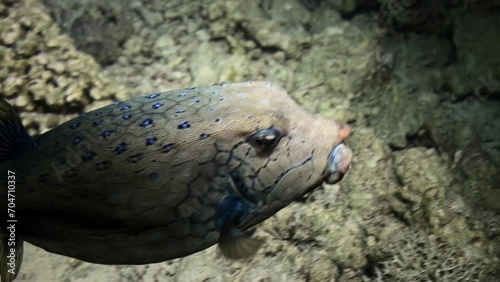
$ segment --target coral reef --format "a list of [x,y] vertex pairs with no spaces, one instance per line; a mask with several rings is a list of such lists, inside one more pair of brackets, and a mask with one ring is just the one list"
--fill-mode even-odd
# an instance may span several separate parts
[[375,269],[377,278],[375,281],[435,281],[440,282],[469,281],[474,282],[491,281],[487,274],[489,270],[480,258],[471,256],[466,256],[456,249],[449,247],[446,243],[440,242],[439,238],[433,235],[426,235],[425,233],[416,231],[405,232],[402,240],[388,244],[385,251],[392,255],[380,265],[382,269]]
[[267,242],[252,261],[230,262],[218,256],[215,247],[185,258],[148,266],[111,266],[95,265],[51,254],[27,244],[20,281],[324,281],[496,281],[500,279],[500,200],[498,168],[500,149],[498,89],[500,57],[496,52],[498,18],[492,10],[500,7],[500,1],[406,1],[388,0],[316,1],[288,0],[230,1],[141,0],[122,5],[117,1],[106,2],[33,0],[0,0],[0,94],[17,107],[32,133],[40,133],[83,111],[136,95],[222,81],[271,80],[283,85],[298,102],[308,109],[324,116],[348,121],[354,129],[348,143],[355,153],[351,171],[339,185],[327,185],[288,207],[261,225],[255,233]]
[[110,64],[116,61],[120,54],[123,46],[130,36],[130,30],[132,29],[131,12],[128,2],[112,1],[102,1],[88,0],[84,1],[74,0],[41,0],[46,6],[54,20],[58,23],[64,33],[68,34],[74,39],[76,47],[80,50],[89,54],[93,55],[96,61],[103,65]]
[[[44,7],[38,1],[13,1],[4,6],[8,13],[4,12],[0,17],[0,82],[0,91],[10,103],[21,109],[23,121],[33,133],[44,131],[72,116],[61,117],[60,113],[76,113],[81,111],[89,104],[95,101],[110,100],[123,95],[129,90],[117,86],[105,75],[101,71],[99,66],[92,57],[76,50],[71,39],[62,33],[46,13]],[[28,112],[44,112],[44,115],[33,116]]]

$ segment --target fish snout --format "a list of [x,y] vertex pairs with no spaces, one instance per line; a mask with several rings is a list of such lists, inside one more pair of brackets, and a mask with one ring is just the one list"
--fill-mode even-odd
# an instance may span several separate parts
[[326,174],[324,179],[326,183],[330,184],[334,184],[340,181],[347,172],[349,170],[349,166],[352,160],[353,154],[351,149],[347,147],[343,142],[334,147],[328,158]]

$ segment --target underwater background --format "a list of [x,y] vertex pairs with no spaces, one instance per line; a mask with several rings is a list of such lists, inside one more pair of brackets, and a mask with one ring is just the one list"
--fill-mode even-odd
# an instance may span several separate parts
[[31,134],[40,134],[80,114],[114,102],[150,93],[221,82],[268,80],[285,87],[292,97],[307,109],[325,117],[348,122],[353,130],[347,143],[356,154],[350,171],[342,182],[316,190],[303,201],[292,204],[258,226],[257,234],[267,240],[263,248],[250,262],[232,262],[218,256],[214,247],[184,258],[156,264],[136,266],[108,266],[93,264],[49,253],[26,243],[23,266],[16,281],[309,281],[500,281],[500,1],[472,0],[309,0],[202,1],[170,0],[101,1],[97,0],[0,0],[0,95],[17,108]]

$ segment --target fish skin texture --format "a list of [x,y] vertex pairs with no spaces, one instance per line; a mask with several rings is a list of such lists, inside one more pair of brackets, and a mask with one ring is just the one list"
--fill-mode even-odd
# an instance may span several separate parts
[[[238,208],[238,228],[244,231],[268,218],[297,198],[321,185],[325,178],[330,152],[349,135],[348,127],[340,122],[328,120],[306,111],[296,104],[285,90],[268,82],[255,81],[189,88],[144,96],[113,104],[82,115],[34,138],[37,145],[35,150],[19,158],[0,165],[0,169],[15,171],[17,176],[17,211],[19,218],[19,232],[25,240],[48,251],[95,263],[110,264],[141,264],[158,262],[189,255],[218,243],[221,226],[227,220],[218,213],[231,214],[233,208]],[[279,130],[279,142],[271,150],[263,150],[251,142],[255,133],[270,128]],[[220,204],[223,198],[235,200],[225,202],[224,207]]]

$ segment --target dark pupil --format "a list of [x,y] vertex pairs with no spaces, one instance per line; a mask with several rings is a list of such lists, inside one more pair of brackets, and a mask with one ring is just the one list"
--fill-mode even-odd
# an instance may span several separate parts
[[270,136],[266,136],[258,138],[254,141],[258,144],[262,146],[267,146],[271,145],[275,142],[276,136],[272,135],[274,136],[268,135]]
[[281,132],[278,128],[274,127],[269,127],[271,128],[264,129],[259,131],[252,136],[251,144],[252,143],[254,144],[253,145],[262,149],[273,149],[278,143],[282,136]]

